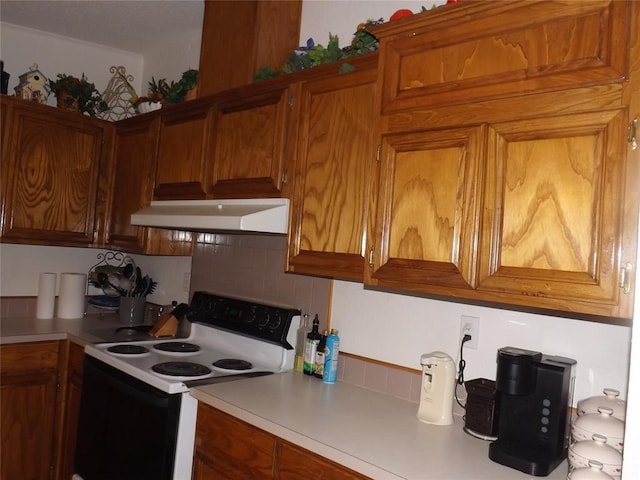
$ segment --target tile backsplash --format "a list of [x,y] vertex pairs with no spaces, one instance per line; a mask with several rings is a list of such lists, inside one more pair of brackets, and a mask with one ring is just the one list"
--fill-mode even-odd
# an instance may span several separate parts
[[[194,252],[191,269],[190,298],[195,291],[203,290],[225,295],[247,298],[262,302],[292,306],[312,315],[318,312],[321,322],[321,330],[325,327],[330,311],[332,281],[324,278],[284,273],[287,238],[282,236],[223,234],[201,234]],[[342,354],[339,363],[338,380],[416,403],[419,399],[421,377],[419,372],[374,361],[366,358]]]
[[203,290],[224,295],[241,297],[265,303],[269,303],[297,308],[313,317],[317,313],[321,321],[321,327],[326,324],[330,310],[331,280],[324,278],[284,273],[287,243],[287,237],[272,235],[221,234],[201,234],[198,238],[192,261],[190,291],[190,298],[195,291]]

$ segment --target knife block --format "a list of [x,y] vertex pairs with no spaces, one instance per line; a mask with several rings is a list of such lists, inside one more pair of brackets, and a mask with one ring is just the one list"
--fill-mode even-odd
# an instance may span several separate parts
[[172,313],[168,313],[161,317],[158,321],[150,331],[149,334],[153,337],[157,338],[162,337],[173,337],[176,335],[178,326],[178,320]]

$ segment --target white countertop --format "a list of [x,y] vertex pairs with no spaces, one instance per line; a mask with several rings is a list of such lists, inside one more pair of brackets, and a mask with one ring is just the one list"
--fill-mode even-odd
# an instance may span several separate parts
[[0,319],[0,344],[4,344],[69,339],[81,345],[103,341],[104,339],[90,332],[113,329],[122,326],[115,312],[90,314],[80,319],[63,319],[59,318],[47,319],[39,319],[28,317],[4,318]]
[[[453,426],[436,426],[424,424],[416,418],[417,404],[344,383],[328,385],[313,377],[308,377],[296,371],[238,381],[200,387],[191,390],[192,396],[199,400],[286,440],[375,479],[388,480],[402,479],[415,480],[520,480],[537,478],[493,462],[488,457],[488,442],[470,436],[462,431],[463,419],[456,416]],[[553,480],[566,479],[567,465],[565,461],[546,478]]]
[[[456,416],[454,425],[445,427],[428,425],[416,420],[417,404],[340,382],[331,386],[297,372],[279,374],[194,388],[190,392],[195,398],[275,435],[372,478],[384,480],[522,480],[536,478],[493,462],[488,457],[488,442],[471,437],[462,431],[463,420]],[[0,344],[69,339],[81,345],[104,340],[91,333],[120,326],[117,315],[112,313],[90,314],[81,319],[64,319],[4,318],[0,319]],[[562,480],[566,478],[567,467],[566,460],[546,478],[550,480]]]

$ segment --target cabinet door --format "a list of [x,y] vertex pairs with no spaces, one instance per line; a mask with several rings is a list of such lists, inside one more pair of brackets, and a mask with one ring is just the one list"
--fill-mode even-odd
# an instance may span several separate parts
[[64,394],[64,406],[62,426],[60,433],[58,460],[58,474],[56,478],[62,480],[67,480],[73,477],[74,471],[74,456],[75,452],[82,386],[84,348],[77,344],[67,341],[67,349],[66,390]]
[[288,269],[293,272],[362,280],[364,273],[370,177],[375,166],[372,135],[376,70],[370,69],[325,80],[308,82],[303,85],[301,97],[301,124],[299,128],[295,187],[288,265]]
[[567,301],[594,302],[608,308],[619,303],[621,231],[624,202],[626,112],[622,109],[493,124],[488,133],[489,140],[488,171],[486,178],[481,248],[479,291],[509,293],[534,297],[540,301],[556,302],[557,307],[571,308]]
[[2,420],[0,427],[0,477],[4,479],[28,479],[49,480],[55,468],[54,461],[54,439],[58,374],[58,342],[35,343],[4,345],[0,347],[0,412]]
[[210,123],[211,102],[201,100],[163,108],[160,115],[161,121],[155,180],[154,199],[158,200],[175,199],[200,199],[205,198],[207,190],[207,180],[209,176],[208,164],[205,157]]
[[480,208],[478,197],[484,165],[484,127],[468,127],[382,136],[380,178],[376,222],[375,245],[370,267],[367,271],[367,282],[396,286],[432,286],[470,289],[475,287],[476,272],[475,247],[477,243]]
[[109,218],[107,242],[109,246],[123,248],[131,252],[139,252],[144,251],[145,228],[131,225],[130,220],[131,214],[148,205],[152,197],[153,179],[153,171],[157,146],[159,129],[159,115],[147,115],[118,122],[116,133],[115,152],[115,170],[111,205]]
[[282,189],[288,173],[287,138],[296,138],[289,135],[289,128],[293,128],[293,100],[290,86],[285,85],[258,91],[254,88],[249,90],[240,90],[223,98],[216,103],[215,125],[212,138],[213,156],[213,168],[210,191],[213,196],[219,198],[244,198],[248,196],[265,197],[278,197],[282,195]]
[[269,479],[274,478],[275,459],[277,438],[272,435],[207,405],[199,404],[198,408],[195,447],[195,465],[194,478],[203,480],[224,479]]
[[281,441],[279,461],[278,478],[281,480],[296,480],[303,479],[326,480],[364,480],[369,478],[358,473],[346,468],[306,450],[284,441]]
[[255,92],[258,87],[225,97],[216,102],[214,130],[212,136],[212,152],[213,172],[210,191],[217,198],[239,198],[249,196],[276,197],[280,196],[286,174],[285,169],[287,162],[286,158],[288,129],[291,125],[293,108],[289,86],[278,86]]
[[11,118],[11,136],[8,155],[3,155],[2,168],[6,181],[5,199],[2,222],[2,240],[6,242],[68,246],[90,246],[96,242],[96,234],[100,217],[97,208],[102,207],[99,182],[100,166],[106,162],[105,147],[106,128],[105,123],[76,114],[49,113],[50,108],[39,106],[32,108],[27,104],[13,106]]

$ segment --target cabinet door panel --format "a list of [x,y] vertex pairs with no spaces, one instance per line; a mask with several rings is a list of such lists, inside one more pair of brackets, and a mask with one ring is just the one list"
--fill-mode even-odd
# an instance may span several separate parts
[[585,2],[513,1],[496,4],[474,2],[430,15],[421,23],[417,17],[411,35],[398,35],[394,24],[384,25],[378,28],[387,34],[394,34],[381,49],[386,67],[383,76],[383,108],[385,113],[419,107],[483,100],[534,91],[554,90],[598,83],[623,82],[628,72],[628,59],[622,46],[628,35],[631,2],[601,1]]
[[66,390],[63,405],[63,416],[62,429],[59,433],[58,452],[57,456],[58,474],[56,478],[62,480],[67,480],[72,478],[74,471],[74,458],[76,443],[76,435],[79,416],[82,386],[84,347],[66,340],[67,353]]
[[324,275],[339,278],[363,279],[366,242],[366,217],[368,213],[369,177],[374,161],[371,120],[374,111],[375,69],[343,76],[327,81],[311,82],[303,86],[301,123],[299,136],[298,159],[299,164],[295,182],[295,196],[289,262],[289,269],[294,272]]
[[282,188],[282,174],[285,163],[285,142],[290,114],[289,89],[280,87],[250,96],[230,97],[216,104],[216,111],[213,138],[213,175],[210,191],[215,197],[244,197],[248,195],[265,196],[279,196]]
[[42,112],[34,112],[14,106],[12,133],[12,149],[8,159],[8,169],[3,172],[11,181],[7,186],[2,236],[4,240],[25,243],[36,243],[84,246],[89,246],[94,243],[94,229],[97,221],[98,183],[104,137],[104,130],[96,124],[67,116],[50,117]]
[[200,199],[205,198],[207,188],[208,166],[205,158],[207,141],[210,125],[210,104],[206,101],[198,101],[167,108],[167,112],[161,113],[161,123],[159,144],[157,158],[156,178],[154,196],[155,200],[178,199]]
[[263,479],[273,478],[275,466],[276,437],[207,405],[199,404],[195,446],[198,463],[196,478]]
[[2,374],[0,378],[0,443],[0,479],[29,479],[48,480],[55,469],[54,444],[55,420],[57,405],[58,364],[60,343],[56,341],[0,345],[0,368]]
[[623,199],[625,111],[616,110],[493,125],[489,132],[489,157],[483,222],[485,234],[482,240],[482,264],[478,290],[592,301],[615,304],[618,300],[618,258]]
[[483,139],[483,126],[457,129],[383,136],[378,211],[376,222],[376,242],[372,279],[386,283],[422,284],[468,288],[474,287],[476,270],[475,251],[479,218],[479,204],[476,199],[484,164]]
[[113,185],[113,200],[111,206],[107,241],[110,246],[116,246],[134,251],[144,251],[145,228],[131,225],[130,215],[148,204],[152,197],[153,179],[153,170],[158,139],[158,132],[159,126],[158,117],[148,116],[129,120],[117,126],[115,153],[115,173]]

